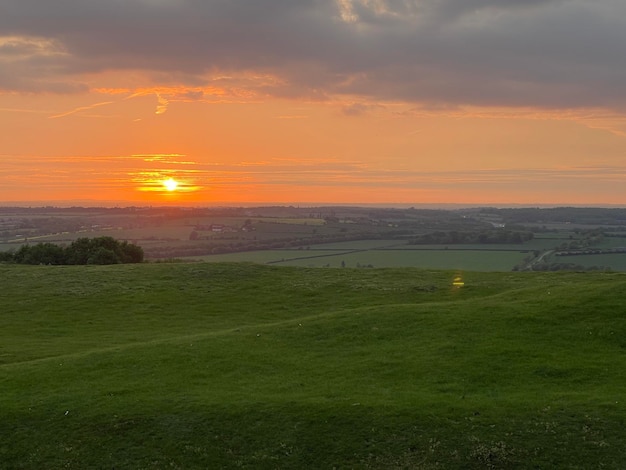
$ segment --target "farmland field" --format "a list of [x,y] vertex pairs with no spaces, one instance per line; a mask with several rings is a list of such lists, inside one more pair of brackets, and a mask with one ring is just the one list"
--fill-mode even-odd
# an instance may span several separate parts
[[0,265],[3,287],[0,297],[0,458],[3,468],[41,469],[82,468],[363,468],[477,469],[490,468],[621,468],[626,458],[624,388],[626,318],[623,314],[626,276],[618,273],[463,273],[464,288],[452,287],[455,271],[404,269],[316,269],[216,263],[157,263],[137,265],[55,267]]
[[626,271],[626,253],[619,253],[617,254],[601,254],[572,256],[566,256],[558,257],[554,256],[549,259],[553,262],[572,263],[579,265],[590,267],[594,266],[599,267],[608,267],[616,271]]
[[431,269],[457,269],[477,271],[511,271],[516,264],[522,261],[526,254],[515,251],[456,250],[371,250],[359,252],[352,252],[317,258],[308,258],[293,260],[287,260],[279,264],[294,266],[320,267],[328,265],[335,267],[343,266],[350,267],[368,266],[379,267],[415,267]]
[[593,247],[600,248],[609,248],[622,247],[626,247],[626,237],[604,237],[602,242]]
[[255,251],[197,257],[191,258],[212,262],[241,262],[268,263],[289,266],[316,267],[415,267],[433,269],[460,269],[478,271],[509,271],[527,256],[529,248],[524,249],[524,244],[512,245],[456,245],[444,250],[441,245],[408,245],[404,242],[396,240],[358,240],[354,241],[314,245],[305,249]]
[[204,257],[194,257],[191,259],[212,262],[242,262],[259,263],[263,264],[268,263],[273,264],[287,262],[292,259],[318,257],[321,261],[327,257],[335,257],[340,253],[344,252],[340,250],[302,250],[292,249],[290,250],[268,250],[223,254],[203,256]]
[[[511,244],[462,244],[445,246],[439,245],[411,245],[402,240],[359,240],[312,245],[304,248],[283,250],[266,250],[204,256],[190,258],[211,262],[222,262],[226,261],[239,262],[267,263],[288,266],[313,267],[414,267],[430,269],[456,269],[476,271],[510,271],[536,250],[540,251],[552,249],[565,242],[570,242],[577,238],[551,233],[542,235],[525,243]],[[580,257],[568,258],[549,257],[552,262],[574,262],[586,266],[606,266],[617,271],[626,271],[626,262],[617,255],[596,255],[602,257],[595,260],[585,258],[579,263]],[[626,246],[626,238],[614,237],[606,237],[596,248],[607,248]]]
[[391,250],[317,250],[272,250],[214,255],[191,258],[211,262],[247,262],[276,264],[288,266],[319,267],[365,267],[370,265],[374,267],[415,267],[433,269],[459,269],[479,271],[511,271],[514,266],[523,260],[527,253],[517,251],[477,250],[408,249],[404,250],[397,249]]
[[[603,249],[626,246],[626,237],[622,236],[626,212],[619,210],[561,208],[552,210],[528,209],[513,210],[477,209],[453,211],[352,207],[170,208],[10,208],[0,208],[0,256],[6,261],[24,244],[51,243],[66,245],[79,238],[111,237],[140,245],[148,261],[199,260],[214,262],[230,261],[312,267],[409,267],[487,271],[509,271],[515,269],[572,269],[551,255],[554,250]],[[604,257],[601,261],[611,270],[625,270],[621,257]],[[589,266],[590,258],[579,265]]]

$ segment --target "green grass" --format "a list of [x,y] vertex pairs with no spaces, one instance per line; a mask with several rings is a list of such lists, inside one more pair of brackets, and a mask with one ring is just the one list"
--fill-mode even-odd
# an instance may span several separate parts
[[626,361],[625,275],[610,273],[462,273],[466,287],[454,290],[451,285],[456,272],[409,269],[309,269],[240,264],[187,263],[96,267],[0,266],[3,285],[0,301],[0,468],[11,468],[439,468],[621,468],[626,458],[623,430],[626,413],[623,401]]
[[252,251],[191,257],[190,258],[194,260],[200,260],[210,262],[240,262],[259,263],[263,264],[268,263],[276,263],[297,258],[304,258],[309,259],[312,257],[320,257],[316,261],[322,264],[328,263],[326,257],[333,257],[342,253],[341,251],[319,250],[309,250],[285,249],[283,250],[270,250]]
[[626,271],[626,253],[616,253],[612,254],[583,255],[567,256],[551,256],[549,261],[556,263],[571,263],[588,267],[606,267],[616,271]]
[[212,262],[238,262],[271,263],[283,266],[314,267],[354,267],[371,265],[378,268],[417,267],[425,269],[458,269],[480,271],[509,271],[526,257],[530,248],[526,248],[522,245],[503,246],[499,245],[453,245],[445,249],[440,245],[408,245],[404,242],[396,240],[359,240],[353,241],[314,245],[306,249],[292,249],[253,251],[194,257],[190,259]]
[[418,250],[414,249],[402,250],[398,249],[388,250],[382,250],[370,249],[356,252],[336,250],[268,250],[193,257],[191,259],[212,262],[237,262],[270,263],[285,266],[316,267],[342,267],[342,263],[348,267],[366,266],[371,265],[378,268],[403,267],[418,267],[428,269],[458,269],[480,271],[509,271],[517,264],[523,260],[527,253],[516,251],[469,250]]
[[377,239],[373,240],[355,240],[311,245],[311,248],[317,250],[344,250],[348,251],[353,250],[365,250],[395,246],[403,248],[410,248],[406,241],[390,239]]
[[626,237],[604,237],[601,243],[593,246],[592,248],[605,248],[626,247]]

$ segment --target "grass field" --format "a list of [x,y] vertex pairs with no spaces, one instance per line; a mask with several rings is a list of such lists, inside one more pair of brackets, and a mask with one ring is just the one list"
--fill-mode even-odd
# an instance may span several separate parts
[[307,249],[269,250],[191,257],[192,259],[213,262],[245,262],[277,264],[283,266],[318,267],[357,267],[371,266],[379,268],[408,267],[416,267],[428,269],[457,269],[479,271],[510,271],[528,255],[528,251],[511,248],[500,249],[499,245],[459,245],[444,249],[439,245],[407,245],[396,240],[359,240],[357,241],[314,245]]
[[380,267],[416,267],[430,269],[455,269],[479,271],[511,271],[516,264],[522,261],[527,254],[516,251],[456,250],[416,250],[373,250],[343,253],[335,253],[330,256],[315,258],[304,258],[293,260],[287,260],[278,264],[292,266],[317,267],[329,266],[334,267],[344,266],[349,267],[367,266]]
[[457,269],[479,271],[510,271],[534,250],[543,250],[553,248],[560,243],[559,239],[553,238],[540,238],[521,244],[495,244],[451,245],[447,247],[440,245],[408,245],[406,241],[389,239],[375,240],[359,240],[312,245],[305,249],[273,250],[255,251],[197,257],[191,258],[212,262],[237,262],[270,263],[285,266],[316,267],[354,267],[373,266],[378,268],[415,267],[426,269]]
[[212,262],[237,262],[281,264],[287,260],[299,258],[311,259],[311,257],[320,257],[316,259],[320,265],[324,265],[329,262],[326,257],[334,257],[346,252],[339,250],[304,250],[291,249],[287,250],[265,250],[223,254],[209,255],[201,257],[193,257],[191,259]]
[[609,248],[622,247],[626,247],[626,237],[605,237],[600,244],[594,246],[594,248]]
[[0,456],[1,468],[47,469],[74,468],[270,468],[622,468],[626,460],[624,391],[626,384],[626,318],[623,314],[626,278],[623,274],[527,273],[463,273],[464,288],[451,287],[457,272],[408,269],[305,269],[244,264],[166,263],[99,267],[0,266],[4,286],[0,295]]
[[480,271],[509,271],[529,254],[517,251],[459,250],[426,249],[420,250],[411,249],[407,250],[339,250],[293,250],[271,250],[212,255],[201,257],[192,257],[192,259],[213,262],[246,262],[276,264],[283,266],[318,267],[364,267],[370,265],[377,268],[402,267],[416,267],[428,269],[458,269]]
[[626,253],[621,253],[619,254],[603,254],[591,255],[569,256],[563,256],[559,257],[555,256],[550,257],[550,262],[563,263],[571,263],[588,267],[609,267],[613,270],[618,271],[626,271]]

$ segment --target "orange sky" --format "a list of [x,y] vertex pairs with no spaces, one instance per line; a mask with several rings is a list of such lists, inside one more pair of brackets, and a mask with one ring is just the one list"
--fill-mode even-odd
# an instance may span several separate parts
[[[0,26],[0,203],[152,204],[289,203],[524,204],[626,204],[626,119],[623,109],[624,64],[597,55],[615,34],[624,35],[617,13],[626,11],[619,2],[601,0],[594,11],[575,1],[570,4],[546,0],[533,7],[507,7],[488,0],[467,0],[467,10],[450,1],[403,2],[331,0],[286,6],[278,0],[267,2],[267,10],[252,12],[250,3],[234,0],[229,7],[212,0],[201,7],[187,0],[132,0],[125,6],[89,8],[77,1],[75,18],[36,16],[36,0],[11,0]],[[583,18],[588,24],[615,28],[606,37],[599,28],[585,51],[581,51],[574,32]],[[224,25],[256,26],[259,36],[241,37]],[[128,23],[109,24],[111,15],[124,13]],[[179,183],[175,191],[168,191],[162,183],[170,177]],[[542,20],[533,27],[514,26],[522,20]],[[203,17],[208,24],[195,27],[188,18]],[[506,33],[505,47],[488,41]],[[160,28],[169,28],[170,42],[164,42]],[[533,37],[543,34],[542,47],[533,44]],[[116,32],[113,46],[106,40],[106,33]],[[211,21],[219,21],[220,31],[211,30]],[[421,34],[433,43],[422,46]],[[143,31],[153,43],[138,35]]]

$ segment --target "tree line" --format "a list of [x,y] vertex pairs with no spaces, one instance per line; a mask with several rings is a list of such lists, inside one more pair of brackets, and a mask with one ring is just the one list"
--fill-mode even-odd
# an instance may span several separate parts
[[494,214],[504,219],[507,223],[534,224],[552,223],[556,222],[565,223],[567,222],[580,224],[601,225],[626,225],[626,209],[622,208],[575,207],[559,207],[555,208],[482,208],[479,213],[486,214]]
[[533,239],[534,235],[532,232],[526,231],[494,230],[476,231],[456,231],[440,231],[422,234],[410,240],[409,244],[417,245],[428,244],[502,244],[508,243],[513,244],[521,243]]
[[85,265],[89,264],[100,265],[131,263],[141,263],[144,259],[144,252],[140,246],[124,241],[120,241],[108,236],[93,238],[79,238],[67,246],[50,243],[40,243],[33,245],[27,244],[22,246],[16,251],[0,252],[0,262],[37,265],[41,264],[60,265]]

